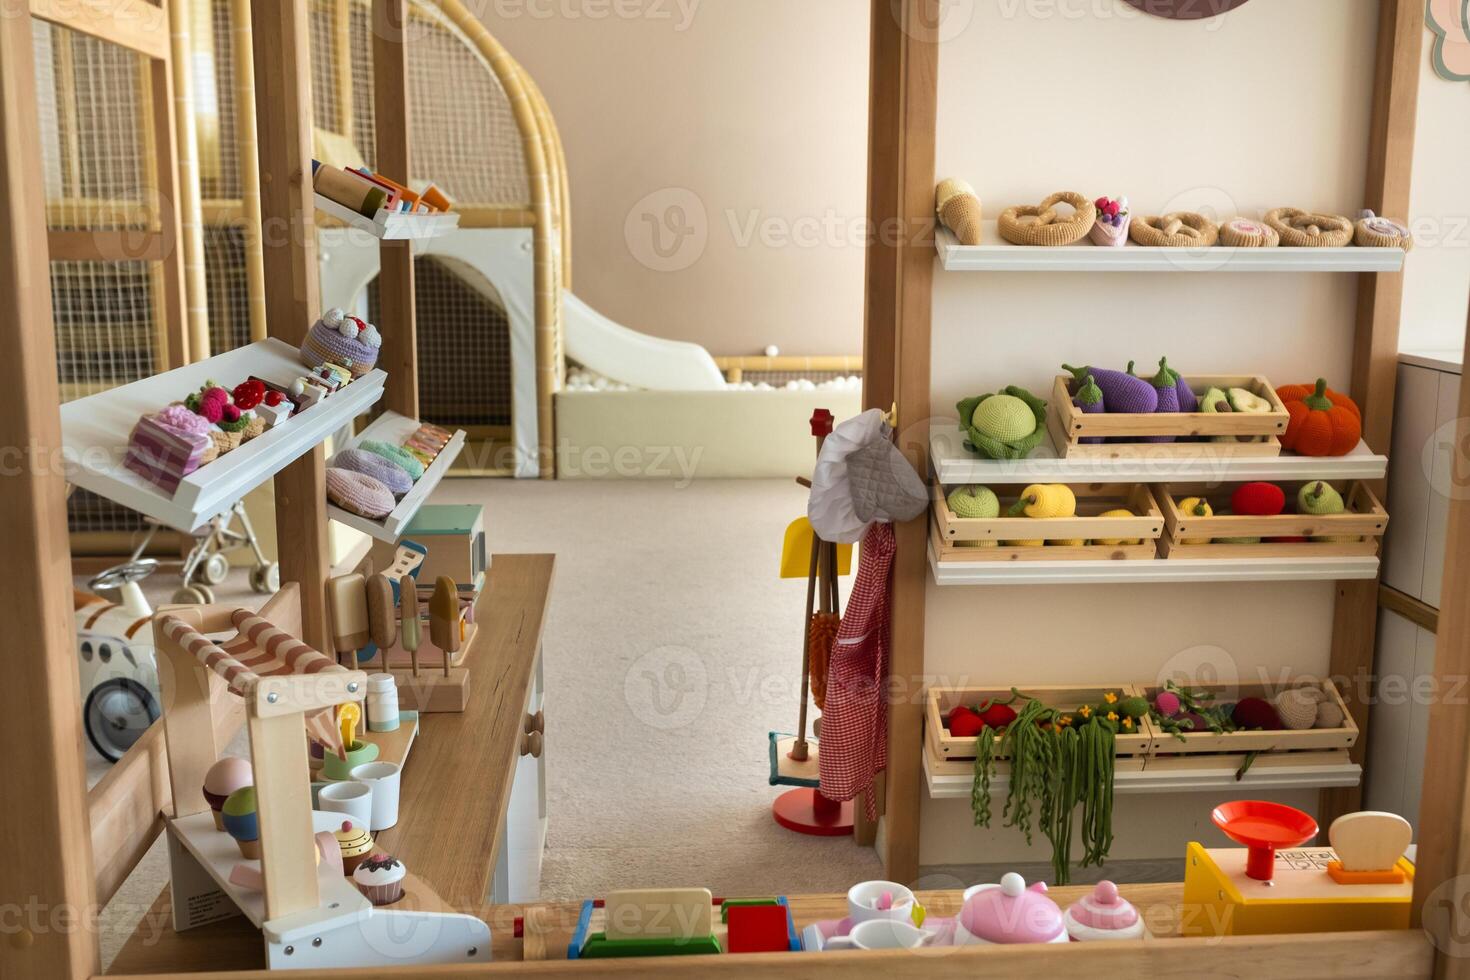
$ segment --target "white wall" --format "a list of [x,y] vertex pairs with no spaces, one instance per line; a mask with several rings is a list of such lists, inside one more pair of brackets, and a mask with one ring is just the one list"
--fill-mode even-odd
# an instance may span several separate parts
[[[1138,213],[1213,207],[1222,213],[1254,215],[1285,205],[1356,214],[1364,188],[1377,5],[1373,0],[1300,0],[1252,3],[1214,21],[1183,23],[1149,18],[1118,0],[1005,0],[973,6],[973,20],[941,50],[938,170],[973,182],[991,218],[1009,204],[1035,202],[1057,189],[1130,197]],[[1358,284],[1353,275],[1190,274],[1010,275],[938,273],[934,290],[933,413],[952,419],[956,400],[1015,383],[1044,395],[1061,361],[1121,367],[1131,358],[1147,365],[1166,355],[1184,374],[1250,371],[1282,384],[1323,376],[1346,386]],[[1333,591],[1330,583],[941,589],[929,583],[925,671],[990,685],[1152,681],[1171,660],[1229,661],[1245,680],[1259,667],[1321,674],[1328,663]],[[1193,834],[1222,845],[1207,825],[1211,795],[1120,799],[1117,816],[1118,856],[1183,857],[1182,842]],[[926,864],[1017,859],[1023,846],[1015,831],[966,831],[967,802],[926,800],[921,860]],[[1310,805],[1315,795],[1297,793],[1288,801]]]

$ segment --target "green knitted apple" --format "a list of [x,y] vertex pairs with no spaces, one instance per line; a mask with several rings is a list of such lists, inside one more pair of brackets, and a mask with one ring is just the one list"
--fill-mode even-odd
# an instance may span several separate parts
[[951,492],[947,498],[948,506],[957,517],[964,519],[989,519],[998,517],[1000,509],[998,496],[985,486],[973,485],[959,488]]
[[1298,495],[1298,512],[1314,516],[1340,514],[1346,509],[1342,495],[1333,487],[1321,480],[1303,486]]
[[981,455],[996,459],[1022,459],[1039,446],[1045,435],[1046,403],[1022,388],[1010,386],[999,393],[966,399],[957,404],[960,421],[969,436],[968,446]]

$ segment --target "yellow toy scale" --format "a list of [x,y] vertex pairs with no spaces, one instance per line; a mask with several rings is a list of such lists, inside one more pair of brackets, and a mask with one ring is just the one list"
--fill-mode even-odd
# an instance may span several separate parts
[[1336,856],[1331,847],[1306,847],[1275,852],[1275,875],[1271,882],[1258,881],[1245,875],[1246,851],[1238,848],[1208,849],[1193,841],[1188,847],[1181,924],[1181,935],[1249,935],[1409,928],[1414,865],[1401,857],[1395,868],[1403,873],[1403,882],[1391,884],[1340,884],[1328,873],[1328,865]]

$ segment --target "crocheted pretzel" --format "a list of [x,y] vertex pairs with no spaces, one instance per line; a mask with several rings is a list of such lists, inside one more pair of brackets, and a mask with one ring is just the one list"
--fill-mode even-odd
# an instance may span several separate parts
[[[1050,195],[1038,205],[1020,205],[1005,209],[998,221],[998,230],[1006,240],[1017,245],[1057,247],[1074,244],[1088,234],[1096,220],[1096,204],[1077,193],[1065,191]],[[1070,205],[1077,212],[1065,221],[1058,221],[1054,208],[1059,203]]]
[[1164,247],[1203,248],[1215,245],[1219,236],[1219,227],[1201,214],[1190,212],[1175,212],[1162,216],[1135,216],[1130,228],[1130,236],[1135,243],[1145,246]]
[[1229,220],[1220,227],[1220,243],[1228,247],[1251,248],[1276,247],[1280,242],[1279,234],[1269,226],[1253,220],[1238,217]]
[[1295,247],[1345,247],[1353,241],[1354,223],[1344,216],[1317,214],[1293,208],[1278,208],[1268,213],[1264,221],[1279,234],[1282,246]]

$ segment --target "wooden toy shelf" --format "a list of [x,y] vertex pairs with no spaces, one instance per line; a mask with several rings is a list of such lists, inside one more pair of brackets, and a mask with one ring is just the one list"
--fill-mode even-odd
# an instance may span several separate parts
[[131,431],[141,416],[156,411],[198,389],[208,378],[232,385],[253,376],[285,384],[306,372],[295,347],[275,339],[268,339],[60,406],[68,481],[187,533],[227,510],[236,502],[364,413],[383,396],[386,373],[376,369],[261,435],[185,476],[172,496],[123,465]]
[[951,272],[1073,272],[1315,273],[1398,272],[1403,268],[1406,253],[1400,248],[1368,248],[1353,246],[1338,248],[1237,248],[1218,246],[1202,249],[1192,249],[1140,246],[1132,243],[1120,248],[1098,247],[1086,241],[1067,247],[1016,246],[1000,238],[995,221],[983,222],[982,245],[962,246],[947,229],[939,228],[935,241],[942,269]]
[[[456,430],[450,441],[438,454],[420,477],[384,519],[376,520],[352,513],[335,505],[328,504],[328,514],[332,519],[361,531],[379,540],[394,543],[411,520],[437,487],[463,448],[466,436],[463,430]],[[362,431],[351,439],[344,449],[356,447],[366,440],[380,440],[398,446],[420,426],[420,421],[386,410]]]
[[1213,443],[1188,444],[1198,452],[1188,456],[1164,454],[1125,458],[1060,458],[1054,444],[1048,439],[1029,457],[1019,460],[988,460],[963,447],[967,437],[955,422],[939,422],[931,426],[929,439],[931,462],[935,478],[946,487],[975,483],[990,486],[1039,482],[1089,483],[1114,482],[1168,483],[1173,482],[1201,482],[1212,484],[1258,480],[1376,480],[1386,476],[1388,457],[1374,454],[1364,441],[1351,453],[1338,457],[1304,457],[1289,453],[1268,457],[1224,456],[1219,449],[1229,444]]
[[383,240],[418,240],[434,238],[447,234],[458,227],[460,217],[458,213],[405,213],[380,209],[372,219],[319,194],[314,194],[316,209],[351,227]]

